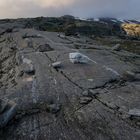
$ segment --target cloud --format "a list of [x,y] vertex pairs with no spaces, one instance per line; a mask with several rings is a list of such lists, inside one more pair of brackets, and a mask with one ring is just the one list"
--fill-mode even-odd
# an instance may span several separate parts
[[27,17],[46,16],[60,16],[66,14],[71,14],[75,16],[82,17],[92,17],[109,16],[121,18],[135,18],[140,19],[140,7],[139,9],[140,1],[138,0],[0,0],[0,18],[8,18]]
[[69,10],[65,9],[67,8],[64,8],[71,4],[75,0],[59,0],[59,3],[58,0],[0,0],[0,18],[9,18],[24,17],[28,17],[45,16],[58,16],[62,15],[66,12],[68,13]]
[[35,2],[43,7],[51,7],[49,6],[54,7],[56,7],[67,6],[73,3],[74,3],[75,0],[58,0],[60,1],[56,0],[35,0]]

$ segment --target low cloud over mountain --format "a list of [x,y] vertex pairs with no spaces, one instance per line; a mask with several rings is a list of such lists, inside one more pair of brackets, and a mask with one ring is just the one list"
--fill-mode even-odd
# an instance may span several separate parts
[[96,17],[105,16],[109,17],[126,18],[131,18],[140,19],[140,8],[139,10],[140,1],[138,0],[58,0],[9,0],[1,0],[0,3],[0,18],[8,18],[27,17],[46,16],[60,16],[65,14],[69,14],[80,17]]

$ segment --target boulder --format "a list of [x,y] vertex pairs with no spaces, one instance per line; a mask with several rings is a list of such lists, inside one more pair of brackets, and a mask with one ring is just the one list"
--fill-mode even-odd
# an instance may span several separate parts
[[93,98],[91,97],[81,97],[80,100],[80,104],[87,104],[92,101]]
[[27,74],[32,75],[36,74],[35,73],[35,70],[34,65],[33,65],[31,60],[23,57],[22,55],[23,66],[22,64],[22,71]]
[[53,51],[53,47],[52,49],[49,44],[42,44],[44,45],[40,45],[37,49],[37,51],[42,52],[44,52]]
[[35,73],[35,69],[33,65],[34,64],[23,64],[23,72],[30,75],[34,75]]
[[88,57],[80,53],[76,52],[74,53],[70,53],[69,56],[70,61],[75,64],[78,63],[86,63],[84,64],[88,63],[89,59]]
[[62,34],[58,34],[57,36],[63,39],[66,39],[66,36]]

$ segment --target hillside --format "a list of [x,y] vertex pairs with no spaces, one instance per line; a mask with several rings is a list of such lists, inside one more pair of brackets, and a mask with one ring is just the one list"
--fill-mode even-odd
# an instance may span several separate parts
[[0,24],[6,24],[10,23],[14,27],[20,27],[22,26],[24,28],[36,28],[34,29],[45,31],[45,30],[50,31],[56,31],[63,32],[61,31],[67,32],[67,31],[70,27],[74,27],[73,32],[75,33],[79,32],[83,34],[88,34],[90,35],[94,33],[98,35],[111,35],[121,31],[119,26],[120,26],[117,22],[116,24],[112,23],[105,24],[104,22],[98,22],[83,20],[72,18],[66,16],[57,18],[50,17],[44,18],[46,17],[41,17],[30,19],[21,19],[13,20],[9,19],[5,20],[1,20]]

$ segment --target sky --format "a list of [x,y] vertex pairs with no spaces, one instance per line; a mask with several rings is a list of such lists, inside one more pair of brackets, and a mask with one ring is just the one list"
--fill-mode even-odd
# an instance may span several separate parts
[[0,0],[0,17],[1,19],[6,18],[17,18],[34,17],[43,16],[47,17],[48,16],[57,16],[68,15],[66,14],[72,15],[76,17],[87,18],[109,17],[113,17],[123,19],[140,19],[140,0]]

